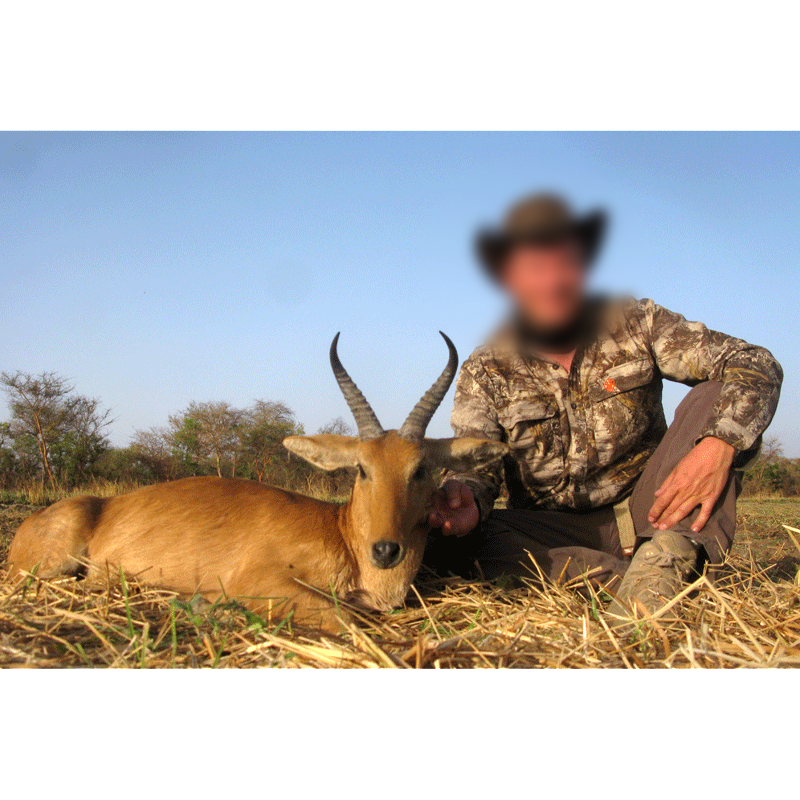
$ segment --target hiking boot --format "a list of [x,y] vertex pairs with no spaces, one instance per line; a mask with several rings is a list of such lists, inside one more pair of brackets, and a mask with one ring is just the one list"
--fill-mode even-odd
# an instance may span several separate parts
[[644,542],[636,552],[616,594],[616,598],[607,608],[608,622],[613,628],[630,624],[636,612],[641,613],[640,605],[652,614],[680,592],[696,573],[700,548],[684,535],[668,530],[655,532],[653,538]]

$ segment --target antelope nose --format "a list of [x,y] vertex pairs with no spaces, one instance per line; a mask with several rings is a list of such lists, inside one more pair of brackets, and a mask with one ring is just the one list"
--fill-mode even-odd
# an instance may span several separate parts
[[372,548],[372,561],[379,569],[388,569],[397,565],[401,559],[401,547],[398,543],[386,540],[382,540],[374,544]]

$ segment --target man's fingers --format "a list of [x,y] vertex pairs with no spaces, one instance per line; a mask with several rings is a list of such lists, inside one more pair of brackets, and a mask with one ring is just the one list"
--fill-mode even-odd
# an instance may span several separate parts
[[433,497],[433,506],[429,511],[428,521],[432,528],[440,528],[445,535],[461,536],[473,529],[479,523],[479,514],[472,491],[468,486],[458,481],[447,481]]
[[648,514],[648,519],[652,525],[656,526],[665,509],[668,508],[678,493],[678,489],[671,486],[667,487],[665,483],[665,490],[655,501]]
[[675,472],[673,470],[655,492],[655,497],[660,497],[663,493],[669,489],[675,476]]
[[464,485],[456,481],[450,481],[445,484],[443,488],[445,492],[448,506],[452,509],[461,508],[463,492]]
[[460,525],[457,520],[446,520],[442,526],[442,533],[446,536],[461,536],[463,532]]
[[679,503],[677,499],[673,499],[663,510],[652,524],[655,529],[664,530],[668,527],[668,521],[670,517],[676,510]]
[[700,512],[692,525],[692,531],[696,533],[702,530],[710,518],[712,512],[716,501],[715,499],[710,498],[702,504]]
[[696,507],[700,502],[700,498],[690,495],[685,491],[675,491],[670,501],[653,524],[653,527],[663,530],[674,524],[674,516],[688,503],[693,502],[692,508]]
[[666,511],[659,525],[659,529],[666,530],[670,528],[687,517],[699,504],[699,499],[695,497],[683,502],[676,501],[675,505]]

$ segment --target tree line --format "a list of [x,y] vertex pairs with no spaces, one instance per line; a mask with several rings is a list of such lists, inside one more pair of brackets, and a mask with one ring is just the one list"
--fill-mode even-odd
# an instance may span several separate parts
[[744,473],[743,486],[743,493],[748,496],[759,495],[791,497],[800,496],[800,459],[784,457],[782,444],[777,437],[766,435],[763,441],[760,454],[756,460]]
[[[70,491],[100,479],[131,487],[198,475],[213,475],[244,478],[306,492],[336,496],[348,492],[353,476],[345,469],[332,474],[322,473],[289,453],[281,444],[285,437],[305,433],[290,407],[281,401],[257,400],[244,409],[223,401],[190,403],[186,408],[170,416],[165,426],[136,431],[127,447],[113,447],[106,434],[112,421],[110,411],[103,408],[101,400],[79,394],[69,380],[51,371],[35,375],[19,371],[0,373],[0,385],[8,399],[10,420],[0,423],[0,490],[13,490],[28,487],[35,482],[54,490]],[[766,436],[758,459],[745,472],[743,486],[745,495],[800,496],[800,459],[785,458],[778,438]],[[353,429],[338,416],[317,432],[353,435]]]
[[[285,437],[305,433],[290,407],[281,401],[257,400],[243,409],[224,401],[192,402],[184,409],[169,416],[165,426],[136,431],[126,447],[112,447],[107,434],[112,421],[110,411],[103,408],[99,399],[80,395],[69,380],[53,372],[33,375],[20,371],[0,374],[0,385],[8,399],[10,419],[0,424],[0,489],[13,490],[28,487],[35,481],[50,489],[68,491],[99,479],[132,486],[203,475],[245,478],[298,490],[337,495],[347,491],[352,477],[345,471],[325,475],[289,453],[281,444]],[[352,435],[353,431],[339,416],[317,432]]]

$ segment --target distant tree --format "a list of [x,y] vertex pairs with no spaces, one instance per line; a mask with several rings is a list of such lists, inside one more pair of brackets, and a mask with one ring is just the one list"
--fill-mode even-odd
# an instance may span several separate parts
[[187,413],[198,425],[197,435],[203,449],[213,461],[218,476],[222,477],[222,463],[226,461],[234,463],[234,471],[239,439],[238,432],[242,422],[243,412],[224,401],[219,402],[191,403]]
[[195,463],[202,468],[210,466],[221,478],[223,464],[230,464],[235,473],[240,437],[239,433],[245,413],[224,401],[217,402],[191,402],[186,409],[169,418],[174,446],[186,461]]
[[57,468],[57,473],[64,485],[76,485],[90,477],[97,459],[110,447],[105,431],[110,423],[110,411],[102,409],[99,399],[74,395],[67,398],[66,402],[69,412],[65,420],[62,436],[52,445],[52,451]]
[[36,376],[20,371],[12,373],[4,372],[0,374],[0,383],[7,394],[12,417],[10,424],[11,435],[15,437],[30,436],[35,443],[41,462],[41,466],[51,485],[55,486],[56,480],[51,464],[51,448],[63,431],[63,427],[69,414],[65,399],[73,389],[67,379],[52,372],[45,372]]
[[67,483],[73,483],[86,477],[96,459],[108,446],[105,431],[110,423],[110,413],[102,409],[98,400],[74,394],[74,388],[67,379],[53,372],[45,372],[38,375],[18,371],[13,373],[3,372],[0,376],[0,385],[8,396],[11,418],[5,429],[4,438],[10,439],[19,464],[23,464],[35,454],[42,473],[53,487],[57,484],[57,474]]
[[783,452],[783,446],[778,436],[767,436],[763,440],[758,458],[745,474],[745,487],[749,493],[756,494],[775,491],[779,488],[780,476],[779,462]]
[[13,447],[14,438],[11,434],[9,423],[4,422],[0,424],[0,485],[9,486],[11,481],[17,472],[17,461],[16,454]]
[[173,465],[175,473],[181,475],[197,475],[203,473],[204,465],[207,455],[199,435],[200,425],[198,421],[184,412],[168,416],[168,425],[163,434],[171,449]]
[[319,428],[318,434],[328,434],[348,436],[354,436],[356,431],[340,416],[338,416]]
[[781,458],[779,461],[779,470],[778,483],[782,496],[795,497],[800,495],[800,459],[793,459]]
[[[109,481],[123,483],[146,484],[158,479],[154,472],[141,456],[141,454],[134,445],[126,447],[111,447],[105,450],[96,460],[94,466],[94,474]],[[167,480],[169,465],[167,465],[167,470],[163,474]]]
[[137,468],[143,470],[148,479],[155,482],[160,482],[179,477],[178,468],[179,464],[176,458],[171,429],[162,428],[152,428],[147,430],[136,430],[131,440],[130,450]]
[[760,460],[766,461],[767,463],[771,463],[783,455],[783,444],[777,436],[772,435],[764,438],[760,453]]
[[[287,436],[303,434],[303,428],[297,423],[293,412],[285,403],[278,401],[256,400],[252,406],[244,411],[240,433],[241,457],[244,465],[259,482],[263,482],[268,472],[275,476],[277,472],[285,472],[285,466],[282,470],[275,469],[279,461],[283,466],[289,462],[288,454],[282,443]],[[277,482],[274,476],[271,482]]]
[[167,427],[135,431],[130,448],[141,471],[158,481],[193,475],[213,474],[248,477],[284,485],[298,480],[289,474],[298,469],[281,443],[285,437],[304,432],[287,404],[276,401],[258,400],[250,408],[238,409],[226,402],[190,403],[183,411],[170,415]]
[[[24,433],[15,435],[12,433],[4,438],[5,442],[0,451],[0,459],[2,459],[2,482],[4,486],[9,487],[19,483],[38,478],[44,480],[45,475],[42,470],[40,454],[34,437]],[[7,432],[11,428],[10,424],[5,423]]]

